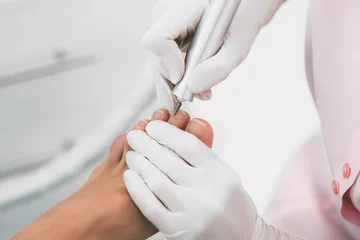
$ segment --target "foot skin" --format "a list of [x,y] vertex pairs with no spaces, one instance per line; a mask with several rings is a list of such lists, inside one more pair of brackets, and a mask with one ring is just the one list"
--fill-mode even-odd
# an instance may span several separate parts
[[[158,231],[141,213],[130,197],[126,189],[122,174],[127,170],[125,155],[131,149],[126,140],[126,135],[123,135],[116,139],[110,148],[107,159],[93,171],[87,183],[75,193],[67,199],[57,205],[27,228],[14,237],[14,239],[86,239],[145,239],[153,235]],[[132,130],[140,130],[144,131],[148,122],[155,120],[159,120],[166,121],[173,125],[194,135],[204,142],[208,147],[212,147],[213,139],[213,131],[211,125],[203,119],[194,119],[190,121],[189,115],[185,112],[179,111],[176,116],[170,114],[165,110],[157,110],[150,120],[142,120],[137,123]]]
[[[116,140],[110,148],[109,154],[107,160],[97,169],[94,172],[90,178],[89,182],[96,181],[104,176],[107,180],[110,173],[116,176],[118,188],[122,190],[121,198],[126,201],[109,208],[112,209],[117,209],[118,214],[118,218],[125,221],[121,221],[127,225],[120,225],[116,228],[116,233],[111,235],[123,239],[145,239],[155,234],[158,230],[144,217],[130,198],[126,190],[123,178],[123,174],[127,169],[125,156],[131,149],[126,140],[126,135],[122,135]],[[137,123],[132,130],[140,130],[145,131],[145,128],[148,122],[156,120],[166,121],[171,124],[196,136],[205,143],[208,147],[212,147],[213,139],[213,131],[211,125],[203,119],[193,119],[191,122],[189,115],[183,111],[178,112],[176,116],[170,115],[168,111],[160,109],[155,112],[150,120],[142,120]],[[123,212],[125,208],[127,212]]]

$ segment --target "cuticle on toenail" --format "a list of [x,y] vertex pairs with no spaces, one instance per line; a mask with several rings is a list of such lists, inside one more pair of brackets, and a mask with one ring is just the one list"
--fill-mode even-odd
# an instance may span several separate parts
[[173,115],[176,117],[174,118],[180,119],[184,119],[186,117],[186,113],[184,111],[180,110],[175,114],[177,115]]

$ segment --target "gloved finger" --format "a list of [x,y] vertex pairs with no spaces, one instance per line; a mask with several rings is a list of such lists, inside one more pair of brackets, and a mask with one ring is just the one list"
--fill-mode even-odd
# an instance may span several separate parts
[[141,155],[133,151],[129,151],[126,156],[126,161],[129,169],[135,171],[142,178],[149,188],[154,194],[166,207],[168,209],[173,212],[180,211],[184,210],[180,197],[177,193],[180,191],[180,187],[174,184],[167,176],[154,166],[151,162]]
[[138,207],[144,216],[160,230],[167,229],[171,227],[172,213],[166,209],[163,205],[150,190],[145,183],[137,173],[131,170],[124,171],[124,181],[128,192],[134,202]]
[[[156,54],[160,58],[170,77],[169,79],[173,84],[177,84],[183,76],[185,68],[183,53],[175,40],[180,39],[184,39],[188,36],[190,32],[193,32],[197,25],[206,6],[205,1],[199,1],[197,5],[187,9],[184,7],[190,7],[185,4],[183,5],[184,9],[179,9],[176,11],[170,11],[164,14],[162,18],[157,21],[143,37],[143,45],[149,50]],[[183,11],[188,11],[190,14],[184,14]],[[194,6],[194,3],[190,4]]]
[[171,83],[166,80],[159,75],[158,78],[155,88],[156,88],[156,91],[157,97],[160,103],[160,107],[169,111],[169,113],[173,113],[175,109],[177,101],[177,100],[173,93],[172,92],[172,86],[170,85]]
[[224,80],[229,76],[233,69],[236,63],[231,63],[231,55],[227,54],[227,48],[223,47],[216,55],[209,59],[199,64],[190,75],[189,83],[188,87],[191,92],[198,94],[206,91],[210,89]]
[[[256,37],[259,31],[259,25],[247,21],[249,11],[238,11],[232,24],[237,26],[231,26],[223,45],[216,55],[204,61],[197,66],[192,73],[189,80],[189,90],[196,94],[206,91],[226,79],[236,67],[240,65],[247,56]],[[240,8],[245,7],[249,7],[245,4],[240,4]],[[249,4],[250,1],[246,2]]]
[[173,113],[174,112],[177,100],[175,96],[172,93],[173,85],[166,79],[157,71],[149,64],[148,63],[145,67],[146,75],[147,76],[153,79],[153,80],[155,84],[156,92],[158,99],[160,103],[160,108],[163,108],[167,110],[171,113]]
[[146,130],[147,134],[153,139],[159,143],[172,150],[191,165],[197,168],[208,168],[212,167],[217,162],[217,158],[213,152],[202,142],[198,138],[191,134],[181,130],[165,122],[157,121],[153,121],[147,125]]
[[143,37],[143,44],[146,48],[154,53],[158,56],[165,68],[170,81],[174,84],[179,82],[184,72],[185,66],[183,55],[177,44],[174,40],[170,40],[162,37],[158,37],[152,36],[149,33]]
[[208,90],[201,93],[195,94],[195,97],[201,100],[206,101],[211,100],[212,96],[212,92],[211,89]]
[[164,65],[162,61],[158,56],[154,55],[152,55],[149,62],[150,62],[153,69],[158,72],[161,76],[167,80],[171,79],[168,71]]
[[[175,110],[176,102],[177,102],[176,98],[172,93],[173,88],[174,90],[174,86],[170,81],[166,80],[169,79],[168,73],[158,57],[154,56],[150,60],[152,68],[150,71],[152,71],[151,75],[155,82],[156,86],[157,95],[162,105],[161,107],[167,109],[171,114]],[[201,100],[206,101],[210,100],[212,96],[212,92],[213,91],[210,90],[197,94],[194,96]]]
[[150,162],[156,166],[160,171],[164,173],[175,183],[182,186],[190,186],[192,177],[195,173],[194,169],[185,162],[177,155],[166,147],[162,146],[157,142],[142,131],[131,131],[127,136],[128,143],[131,147],[135,151],[148,158]]

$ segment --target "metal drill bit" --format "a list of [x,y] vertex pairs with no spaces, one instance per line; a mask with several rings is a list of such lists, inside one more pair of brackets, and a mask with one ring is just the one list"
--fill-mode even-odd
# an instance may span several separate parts
[[182,104],[179,100],[176,105],[175,111],[174,112],[174,117],[180,109],[182,105]]

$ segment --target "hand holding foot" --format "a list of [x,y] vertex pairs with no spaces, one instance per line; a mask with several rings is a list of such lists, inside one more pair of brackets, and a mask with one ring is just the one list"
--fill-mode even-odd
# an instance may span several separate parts
[[[164,122],[158,121],[152,121],[146,127],[146,132],[136,130],[129,133],[127,139],[133,151],[127,152],[127,163],[129,168],[124,175],[126,186],[132,198],[144,215],[164,234],[167,239],[177,240],[186,239],[259,239],[256,225],[265,225],[258,215],[254,204],[245,190],[237,173],[217,157],[209,147],[193,135]],[[203,133],[207,131],[208,126],[204,121],[194,120],[188,129],[195,129],[191,132]]]
[[[36,221],[13,238],[16,239],[123,239],[145,239],[153,235],[158,231],[156,227],[145,218],[131,199],[127,192],[123,178],[123,174],[127,169],[126,160],[126,155],[131,149],[126,139],[126,135],[121,135],[111,146],[107,159],[98,167],[94,170],[86,184],[74,194],[50,210]],[[159,120],[166,122],[179,129],[185,130],[198,138],[205,143],[208,147],[212,146],[213,138],[213,134],[211,126],[203,120],[192,120],[190,123],[190,118],[187,113],[181,111],[176,116],[172,116],[165,110],[158,110],[153,115],[152,120],[143,120],[139,122],[134,126],[133,130],[144,131],[147,124],[151,121]],[[196,127],[200,122],[207,126],[205,132]]]

